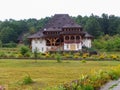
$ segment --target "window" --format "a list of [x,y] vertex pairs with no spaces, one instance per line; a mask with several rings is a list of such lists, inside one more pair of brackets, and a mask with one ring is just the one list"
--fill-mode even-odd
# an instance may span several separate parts
[[42,39],[40,39],[39,42],[42,43]]
[[44,51],[44,48],[42,46],[42,51]]
[[69,46],[67,43],[67,48],[68,50]]

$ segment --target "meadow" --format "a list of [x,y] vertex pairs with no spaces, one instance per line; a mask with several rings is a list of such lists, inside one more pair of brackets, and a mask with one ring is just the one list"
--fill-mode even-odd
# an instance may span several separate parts
[[[37,62],[34,61],[36,60],[28,59],[30,60],[20,59],[0,59],[0,85],[4,86],[6,89],[11,90],[43,90],[47,88],[48,87],[53,87],[67,83],[68,83],[74,80],[79,79],[82,74],[84,75],[88,75],[88,74],[92,73],[93,69],[95,71],[102,70],[106,70],[112,67],[119,65],[120,63],[119,61],[88,61],[85,63],[84,63],[79,60],[73,61],[75,60],[65,60],[60,63],[59,63],[55,60],[37,60]],[[25,76],[29,76],[28,75],[31,77],[34,82],[34,83],[29,84],[27,85],[23,85],[19,83],[22,81]]]

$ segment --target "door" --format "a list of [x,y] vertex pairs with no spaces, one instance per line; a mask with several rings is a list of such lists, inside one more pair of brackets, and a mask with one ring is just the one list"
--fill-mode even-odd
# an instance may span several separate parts
[[70,50],[76,50],[75,44],[71,44],[70,46]]

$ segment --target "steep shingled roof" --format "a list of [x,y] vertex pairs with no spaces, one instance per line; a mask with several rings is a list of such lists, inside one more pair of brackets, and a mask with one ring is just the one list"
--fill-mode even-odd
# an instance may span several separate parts
[[57,29],[62,29],[64,27],[79,27],[80,29],[81,26],[75,23],[75,21],[67,14],[55,14],[49,21],[45,26],[46,30],[50,28],[56,29],[59,28]]
[[55,14],[48,22],[44,27],[43,29],[32,35],[27,38],[39,38],[44,36],[43,32],[46,31],[62,31],[62,28],[73,28],[71,27],[79,28],[83,28],[75,22],[68,14]]

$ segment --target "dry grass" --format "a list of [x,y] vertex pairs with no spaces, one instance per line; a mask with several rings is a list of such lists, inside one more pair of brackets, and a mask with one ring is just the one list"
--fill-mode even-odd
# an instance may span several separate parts
[[[64,83],[69,82],[76,79],[79,79],[80,75],[83,74],[87,74],[91,73],[91,69],[92,70],[106,69],[112,66],[117,66],[120,62],[116,61],[88,61],[85,63],[83,63],[79,61],[72,61],[66,60],[68,61],[64,61],[61,63],[57,63],[57,61],[53,60],[38,60],[36,64],[34,60],[0,60],[0,85],[2,85],[6,87],[6,89],[11,90],[40,90],[50,86],[54,86],[59,85]],[[28,75],[29,74],[34,81],[35,83],[28,85],[20,85],[19,82],[24,76]]]

